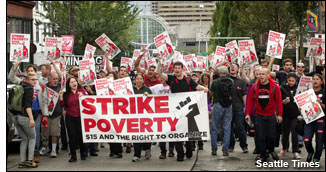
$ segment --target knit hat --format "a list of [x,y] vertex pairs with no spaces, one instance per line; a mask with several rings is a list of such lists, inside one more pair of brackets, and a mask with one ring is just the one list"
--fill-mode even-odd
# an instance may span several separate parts
[[79,70],[79,67],[77,66],[72,66],[69,70],[68,72],[71,76],[73,74],[71,73],[75,70]]
[[229,74],[228,68],[226,66],[222,66],[218,68],[218,72],[222,74]]

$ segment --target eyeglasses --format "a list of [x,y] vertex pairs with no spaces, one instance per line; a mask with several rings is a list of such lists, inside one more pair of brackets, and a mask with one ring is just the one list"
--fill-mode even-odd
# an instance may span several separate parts
[[304,68],[306,66],[297,66],[297,68]]

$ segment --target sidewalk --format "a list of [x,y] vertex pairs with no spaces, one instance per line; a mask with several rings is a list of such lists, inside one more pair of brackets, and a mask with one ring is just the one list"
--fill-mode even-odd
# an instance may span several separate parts
[[[105,148],[100,148],[100,151],[98,152],[99,156],[96,157],[90,156],[84,161],[80,160],[80,157],[77,153],[77,162],[73,163],[68,162],[69,158],[68,151],[62,151],[58,154],[57,158],[50,158],[50,156],[41,156],[41,160],[38,168],[26,168],[20,169],[18,168],[19,158],[19,153],[8,155],[7,168],[8,171],[190,171],[194,165],[197,154],[197,150],[193,152],[193,157],[190,159],[185,158],[183,162],[176,162],[176,151],[174,157],[168,157],[165,159],[159,159],[160,152],[160,148],[156,145],[152,145],[152,157],[148,160],[144,159],[145,151],[142,151],[141,162],[132,162],[133,154],[134,151],[132,147],[132,153],[125,153],[126,147],[123,148],[123,158],[118,159],[116,158],[109,157],[109,145],[105,143]],[[79,150],[76,152],[79,153]]]

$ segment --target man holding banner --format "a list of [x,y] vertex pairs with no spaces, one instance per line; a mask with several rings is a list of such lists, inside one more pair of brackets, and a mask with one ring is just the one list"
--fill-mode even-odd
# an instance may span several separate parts
[[[183,72],[183,65],[182,63],[178,61],[174,63],[173,68],[174,75],[168,75],[164,73],[162,73],[161,68],[161,57],[159,54],[158,59],[158,73],[161,80],[166,81],[169,86],[170,86],[172,94],[173,93],[188,92],[197,90],[198,91],[204,91],[206,94],[208,91],[208,89],[198,84],[189,77],[185,76]],[[184,155],[183,142],[176,142],[175,145],[177,153],[177,161],[183,161],[184,159]],[[192,142],[190,141],[186,141],[186,157],[191,159],[192,155]]]

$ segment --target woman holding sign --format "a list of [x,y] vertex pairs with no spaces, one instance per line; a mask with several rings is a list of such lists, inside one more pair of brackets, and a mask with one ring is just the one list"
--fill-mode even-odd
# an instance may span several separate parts
[[[325,118],[324,116],[308,124],[305,124],[304,129],[304,141],[306,149],[308,153],[308,154],[306,161],[311,163],[312,159],[314,163],[320,161],[320,158],[322,154],[323,148],[323,134],[325,130]],[[318,74],[314,74],[313,79],[313,88],[315,93],[317,97],[317,102],[322,108],[325,113],[325,91],[321,86],[323,82],[323,78],[322,75]],[[315,133],[316,135],[316,151],[314,151],[312,144],[312,139],[314,135]],[[316,111],[315,109],[314,107],[314,111]]]
[[[150,159],[151,155],[151,143],[134,143],[134,157],[132,160],[132,162],[137,162],[141,160],[141,150],[144,149],[145,149],[146,153],[145,152],[145,157],[146,159]],[[137,73],[135,79],[135,84],[133,88],[135,94],[144,94],[146,97],[148,94],[152,94],[151,90],[146,86],[144,84],[144,77],[141,73]]]
[[87,147],[86,148],[87,145],[83,143],[81,124],[80,113],[79,97],[83,96],[88,94],[85,89],[82,88],[80,84],[78,84],[77,79],[73,77],[72,77],[68,79],[66,87],[66,91],[64,94],[62,90],[59,92],[60,98],[60,106],[65,108],[66,110],[66,125],[68,133],[69,141],[69,145],[71,157],[68,162],[77,162],[76,149],[78,143],[80,147],[81,160],[86,160],[87,155],[86,151]]

